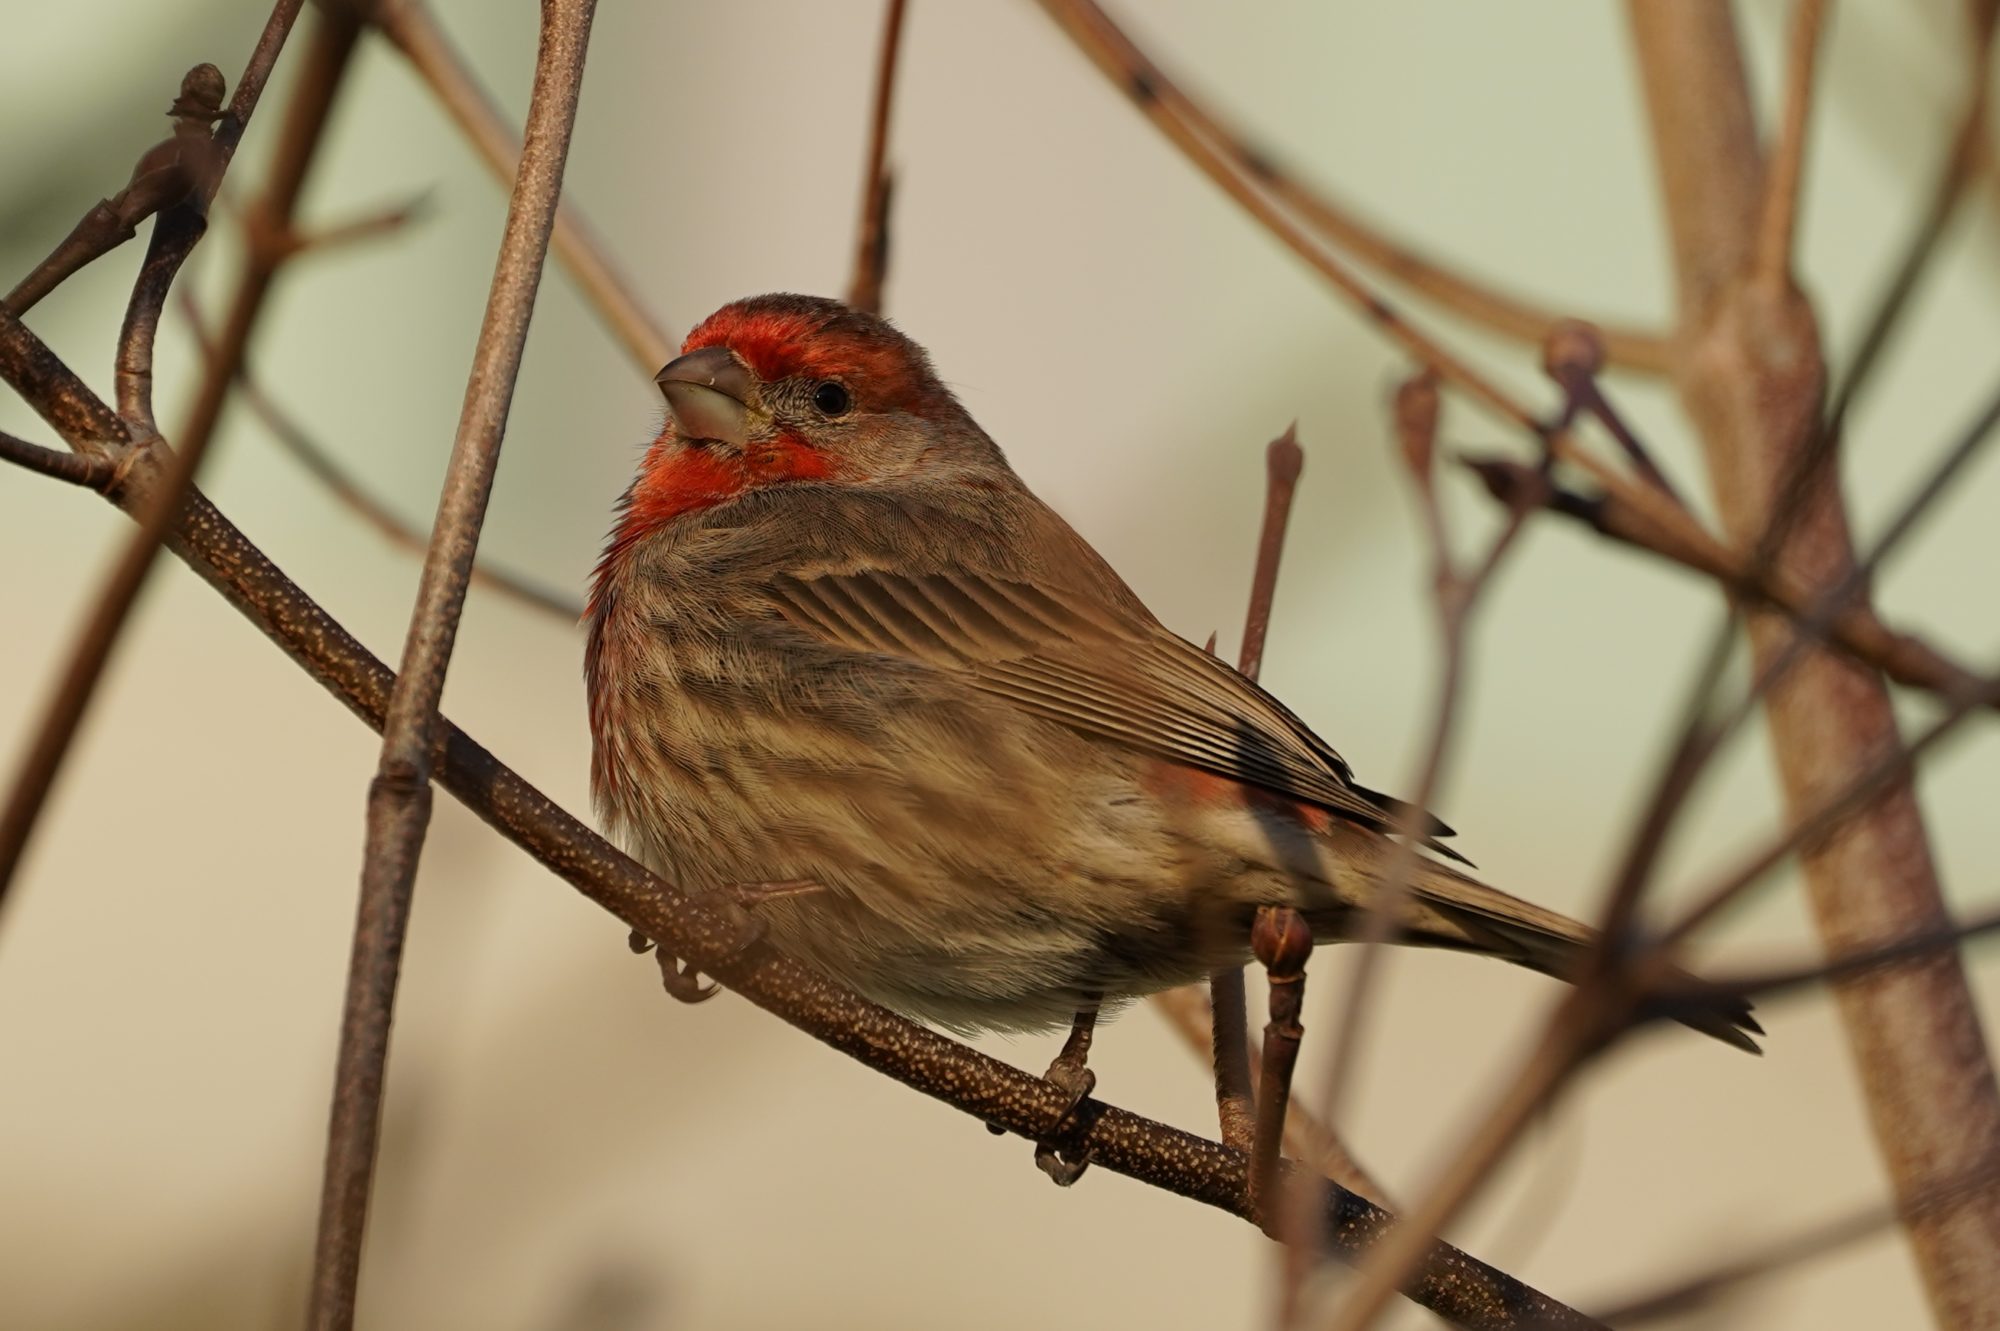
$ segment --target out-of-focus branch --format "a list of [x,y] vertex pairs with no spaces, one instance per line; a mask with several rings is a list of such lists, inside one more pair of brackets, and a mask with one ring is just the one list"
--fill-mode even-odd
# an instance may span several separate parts
[[876,70],[868,154],[865,162],[856,254],[847,299],[849,306],[872,313],[880,313],[890,251],[890,213],[894,186],[893,173],[887,163],[887,145],[893,105],[895,78],[908,0],[887,0]]
[[[1584,525],[1620,545],[1647,551],[1716,580],[1733,599],[1784,613],[1796,626],[1825,620],[1816,632],[1832,647],[1898,683],[1942,695],[1953,694],[1976,676],[1916,635],[1887,627],[1868,603],[1857,603],[1851,592],[1834,603],[1805,589],[1788,573],[1731,550],[1686,514],[1640,503],[1628,481],[1605,493],[1586,496],[1551,484],[1535,467],[1492,456],[1462,459],[1496,498],[1510,507],[1529,501]],[[2000,425],[2000,396],[1995,397],[1947,456],[1914,500],[1903,508],[1902,527],[1922,513]]]
[[[767,949],[743,947],[739,922],[702,896],[686,896],[611,846],[446,721],[442,731],[439,779],[465,806],[623,922],[765,1009],[865,1065],[975,1117],[1032,1140],[1068,1105],[1063,1091],[1044,1081],[881,1009]],[[198,494],[184,511],[169,546],[311,676],[366,723],[380,730],[394,676]],[[1245,1155],[1093,1100],[1078,1109],[1077,1142],[1096,1166],[1249,1219]],[[1567,1307],[1446,1245],[1439,1244],[1406,1291],[1413,1300],[1459,1326],[1494,1331],[1543,1326],[1584,1328],[1597,1325]],[[122,433],[121,423],[29,330],[0,311],[0,379],[10,383],[71,445],[81,451]],[[1323,1217],[1331,1250],[1356,1260],[1393,1224],[1393,1218],[1363,1198],[1334,1188]],[[110,496],[128,514],[143,508],[158,470],[143,453],[132,477]]]
[[[198,150],[190,137],[178,149],[181,164],[193,162],[186,188],[160,212],[130,300],[116,350],[116,380],[122,417],[117,435],[98,435],[92,457],[110,457],[119,468],[132,465],[126,449],[167,451],[158,443],[150,398],[154,336],[166,296],[177,272],[203,234],[206,209],[220,183],[303,0],[277,0],[214,139]],[[122,550],[60,672],[55,696],[45,711],[0,814],[0,905],[4,901],[29,839],[91,699],[184,496],[189,493],[205,448],[206,438],[189,439],[167,464],[167,479]],[[313,120],[314,87],[309,79],[302,85],[287,125],[281,160],[309,158],[324,116]],[[195,101],[204,117],[220,99],[219,72],[202,65],[185,80],[183,99]],[[344,50],[336,63],[333,82],[345,61]],[[309,119],[311,133],[296,132]],[[50,290],[59,277],[41,284]]]
[[[1415,488],[1432,564],[1433,600],[1440,642],[1439,682],[1427,740],[1416,784],[1394,829],[1398,842],[1358,934],[1361,951],[1350,969],[1333,1045],[1323,1111],[1329,1123],[1339,1123],[1342,1098],[1357,1060],[1382,952],[1401,925],[1431,804],[1445,769],[1462,691],[1469,620],[1534,507],[1525,501],[1512,506],[1506,522],[1475,566],[1462,569],[1454,554],[1435,483],[1436,440],[1441,406],[1434,377],[1425,372],[1405,381],[1395,397],[1394,422],[1400,454]],[[1408,1217],[1363,1267],[1360,1286],[1342,1306],[1340,1325],[1365,1327],[1420,1259],[1425,1245],[1463,1202],[1490,1159],[1467,1176],[1462,1197],[1445,1197],[1442,1183],[1429,1200],[1430,1213]],[[1527,1108],[1510,1127],[1496,1123],[1490,1149],[1495,1159],[1527,1121]],[[1550,1090],[1563,1072],[1555,1050],[1545,1049],[1546,1064]],[[1285,1302],[1295,1305],[1305,1266],[1296,1263]],[[1293,1247],[1298,1252],[1310,1230],[1296,1224],[1302,1213],[1294,1208]],[[1565,331],[1551,335],[1552,356],[1574,340]],[[1563,410],[1565,421],[1575,413],[1574,401]],[[1370,1280],[1383,1287],[1378,1299]]]
[[391,1018],[416,873],[430,817],[433,762],[444,724],[437,710],[456,636],[557,208],[581,86],[595,0],[542,0],[540,40],[523,149],[439,506],[411,617],[400,672],[387,700],[381,757],[368,794],[366,845],[334,1083],[309,1316],[315,1331],[344,1331],[351,1326],[379,1130]]
[[1791,281],[1796,220],[1798,214],[1811,101],[1828,0],[1795,0],[1788,42],[1784,101],[1779,126],[1768,156],[1765,181],[1751,262],[1753,279],[1780,293]]
[[[1156,115],[1152,121],[1185,156],[1265,229],[1359,309],[1390,341],[1503,419],[1539,435],[1542,426],[1527,407],[1411,323],[1307,233],[1253,180],[1235,168],[1226,150],[1179,117]],[[1043,8],[1113,84],[1124,89],[1143,108],[1152,107],[1171,84],[1148,62],[1133,69],[1119,53],[1115,28],[1091,0],[1038,0]]]
[[[1192,138],[1211,146],[1231,175],[1261,190],[1347,254],[1472,323],[1531,343],[1542,343],[1563,317],[1461,273],[1437,258],[1421,254],[1360,219],[1349,206],[1306,184],[1178,85],[1092,0],[1043,0],[1043,6],[1077,45],[1150,121],[1186,152],[1185,140]],[[1658,373],[1671,368],[1671,339],[1635,330],[1612,328],[1603,333],[1608,354],[1621,366]],[[1213,177],[1215,170],[1197,161]]]
[[[379,533],[392,547],[421,555],[427,549],[427,535],[397,514],[389,504],[374,494],[327,448],[266,392],[248,366],[237,367],[236,389],[244,404],[285,451],[341,505]],[[472,583],[576,626],[583,615],[582,602],[515,574],[489,567],[483,560],[474,563]],[[181,292],[181,304],[202,357],[212,359],[215,353],[197,304],[189,292]],[[71,463],[85,461],[52,452],[54,458]]]
[[[1829,448],[1841,439],[1849,407],[1872,377],[1893,330],[1897,327],[1945,235],[1959,215],[1990,144],[1986,122],[1991,86],[1987,68],[1994,43],[1999,6],[1981,0],[1969,6],[1972,20],[1968,89],[1964,107],[1922,213],[1857,342],[1853,358],[1835,389],[1822,433]],[[1988,163],[1994,180],[2000,181],[2000,164]]]
[[1680,1278],[1651,1291],[1623,1299],[1599,1315],[1604,1322],[1622,1328],[1635,1327],[1713,1307],[1770,1274],[1817,1259],[1877,1235],[1901,1222],[1905,1224],[1953,1203],[1972,1191],[1991,1187],[2000,1175],[2000,1169],[1991,1164],[1926,1190],[1923,1195],[1902,1206],[1870,1205],[1769,1243],[1696,1274]]
[[[521,151],[519,140],[424,0],[378,0],[374,20],[382,32],[411,64],[502,185],[512,185]],[[552,244],[557,258],[632,361],[648,379],[675,354],[675,342],[634,294],[636,287],[610,256],[602,239],[573,202],[564,202],[558,210]]]
[[[1630,0],[1628,8],[1662,181],[1678,282],[1684,355],[1678,387],[1704,444],[1724,525],[1739,547],[1764,549],[1807,586],[1836,586],[1853,567],[1846,519],[1832,468],[1800,464],[1815,436],[1824,374],[1814,314],[1794,283],[1752,280],[1765,163],[1758,146],[1732,11],[1722,0]],[[1942,954],[1927,964],[1850,981],[1836,991],[1875,1132],[1898,1197],[1905,1204],[1933,1184],[2000,1155],[2000,1095],[1961,961]],[[1946,916],[1915,795],[1905,780],[1803,855],[1806,885],[1820,934],[1830,951],[1848,951],[1943,924]],[[1765,712],[1793,820],[1900,743],[1881,677],[1816,649],[1771,693]],[[1909,1231],[1935,1316],[1952,1331],[1984,1325],[2000,1302],[2000,1196],[1987,1192],[1911,1222]],[[1761,668],[1787,649],[1792,634],[1782,617],[1752,615],[1750,635]]]

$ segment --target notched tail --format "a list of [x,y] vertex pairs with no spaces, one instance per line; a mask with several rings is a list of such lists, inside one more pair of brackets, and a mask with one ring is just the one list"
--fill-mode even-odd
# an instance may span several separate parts
[[[1411,943],[1493,956],[1566,982],[1573,982],[1587,950],[1595,943],[1595,932],[1578,922],[1487,886],[1435,862],[1420,863],[1404,934]],[[1684,972],[1675,973],[1686,985],[1671,988],[1647,1015],[1664,1016],[1754,1055],[1763,1052],[1754,1037],[1764,1034],[1746,998],[1717,989]]]

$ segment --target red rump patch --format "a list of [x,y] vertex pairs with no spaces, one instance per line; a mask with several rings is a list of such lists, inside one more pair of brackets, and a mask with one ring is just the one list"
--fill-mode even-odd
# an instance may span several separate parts
[[1325,809],[1305,801],[1294,799],[1251,783],[1241,781],[1213,772],[1177,763],[1162,761],[1149,764],[1142,779],[1149,793],[1171,805],[1188,804],[1200,807],[1244,807],[1274,811],[1294,820],[1309,831],[1323,835],[1331,831],[1333,816]]
[[794,296],[769,296],[740,301],[722,308],[691,331],[682,347],[683,354],[716,345],[728,346],[767,384],[789,379],[838,380],[848,389],[859,409],[927,414],[949,397],[936,379],[921,348],[886,323],[830,301]]

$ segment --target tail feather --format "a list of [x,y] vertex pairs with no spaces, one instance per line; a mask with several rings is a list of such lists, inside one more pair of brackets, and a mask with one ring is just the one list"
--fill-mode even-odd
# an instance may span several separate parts
[[[1434,861],[1422,861],[1417,869],[1403,927],[1405,942],[1491,956],[1572,983],[1585,954],[1595,941],[1595,931],[1561,914],[1539,907],[1479,882]],[[1693,1029],[1753,1054],[1763,1052],[1753,1037],[1763,1033],[1746,999],[1705,990],[1697,978],[1682,973],[1688,984],[1685,1002],[1677,994],[1668,1006],[1674,1019]]]

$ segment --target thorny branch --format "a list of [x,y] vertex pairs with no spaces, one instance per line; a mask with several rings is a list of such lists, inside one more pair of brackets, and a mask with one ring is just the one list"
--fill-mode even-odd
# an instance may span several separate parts
[[434,752],[444,724],[437,710],[461,615],[555,216],[580,92],[595,0],[543,0],[540,41],[523,148],[495,270],[397,679],[386,703],[381,758],[368,795],[366,846],[336,1068],[310,1305],[310,1324],[319,1331],[342,1331],[353,1324],[356,1289],[379,1131],[390,1025],[417,868],[430,818]]

